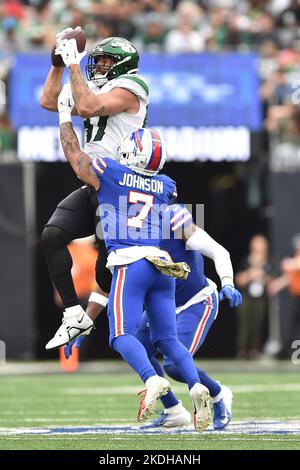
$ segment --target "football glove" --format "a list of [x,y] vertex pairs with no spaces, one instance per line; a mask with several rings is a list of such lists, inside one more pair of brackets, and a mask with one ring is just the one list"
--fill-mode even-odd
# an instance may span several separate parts
[[79,348],[81,344],[85,337],[85,335],[83,335],[76,338],[76,339],[71,341],[65,346],[64,347],[64,354],[66,359],[69,359],[70,356],[72,356],[72,348],[74,347]]
[[219,298],[221,302],[223,300],[228,298],[230,307],[236,307],[242,304],[242,296],[240,292],[233,286],[229,285],[224,285],[226,286],[223,286],[219,294]]
[[57,55],[61,55],[63,61],[66,66],[69,67],[70,65],[79,64],[83,58],[86,54],[86,50],[80,53],[77,48],[77,43],[75,39],[74,38],[69,40],[67,39],[61,40],[57,46],[55,50],[55,54]]

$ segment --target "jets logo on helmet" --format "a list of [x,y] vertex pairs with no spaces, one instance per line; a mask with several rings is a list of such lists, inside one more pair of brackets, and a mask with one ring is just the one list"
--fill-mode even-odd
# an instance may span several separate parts
[[[86,68],[87,79],[91,80],[98,86],[102,86],[108,81],[116,78],[124,74],[131,74],[137,72],[138,69],[139,55],[134,45],[124,38],[112,37],[103,40],[97,44],[88,57],[88,64]],[[101,57],[104,57],[112,59],[112,63],[107,71],[100,71],[97,63]]]
[[129,53],[133,53],[137,52],[133,45],[128,41],[122,40],[123,41],[117,40],[116,40],[111,43],[112,48],[113,47],[119,47],[124,51]]
[[145,129],[141,128],[127,136],[123,139],[119,148],[119,163],[120,163],[130,168],[135,172],[150,176],[153,176],[159,172],[163,167],[166,160],[166,149],[165,144],[160,135],[159,132],[153,129]]

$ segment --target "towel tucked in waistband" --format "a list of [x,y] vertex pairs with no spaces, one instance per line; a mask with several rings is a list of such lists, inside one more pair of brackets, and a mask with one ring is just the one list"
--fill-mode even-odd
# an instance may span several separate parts
[[185,262],[177,262],[177,263],[170,261],[165,260],[157,256],[146,256],[145,258],[149,261],[161,272],[166,275],[173,277],[177,279],[187,279],[188,275],[191,271],[189,265]]

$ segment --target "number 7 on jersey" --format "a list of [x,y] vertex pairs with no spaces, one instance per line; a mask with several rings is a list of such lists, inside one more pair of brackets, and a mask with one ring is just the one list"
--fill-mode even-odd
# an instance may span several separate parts
[[143,228],[143,223],[147,217],[154,204],[154,196],[150,194],[146,194],[139,192],[133,191],[129,191],[128,199],[129,203],[135,204],[139,202],[144,203],[143,207],[137,215],[133,217],[128,218],[127,223],[128,227],[139,228]]

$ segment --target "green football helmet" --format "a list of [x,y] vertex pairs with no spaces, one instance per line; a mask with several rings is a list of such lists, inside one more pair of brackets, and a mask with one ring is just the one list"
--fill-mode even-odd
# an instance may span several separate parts
[[[103,86],[108,81],[114,79],[124,74],[130,74],[135,73],[138,69],[139,55],[136,49],[131,42],[123,38],[117,37],[111,37],[105,39],[98,43],[88,57],[88,64],[86,67],[87,78],[95,83],[99,87]],[[97,61],[104,56],[113,59],[113,63],[107,71],[103,74],[98,70]]]

